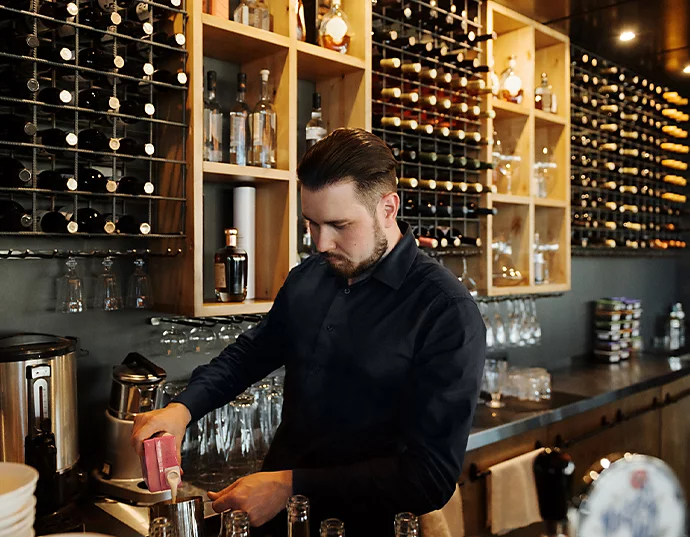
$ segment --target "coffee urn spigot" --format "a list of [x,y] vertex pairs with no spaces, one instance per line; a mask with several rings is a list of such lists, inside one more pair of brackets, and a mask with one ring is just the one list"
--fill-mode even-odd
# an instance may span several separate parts
[[541,516],[545,523],[548,536],[559,536],[565,534],[563,530],[567,516],[569,503],[572,497],[572,491],[575,466],[570,456],[556,448],[547,448],[535,458],[533,467],[539,506]]

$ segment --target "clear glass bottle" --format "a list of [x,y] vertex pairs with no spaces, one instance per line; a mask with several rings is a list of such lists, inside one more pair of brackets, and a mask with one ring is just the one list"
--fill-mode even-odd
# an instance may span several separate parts
[[276,146],[277,144],[276,133],[277,122],[275,110],[269,97],[268,88],[268,80],[271,72],[268,69],[260,70],[261,82],[261,90],[260,99],[254,108],[251,117],[251,136],[250,163],[252,165],[267,168],[276,168]]
[[300,495],[296,495],[289,498],[287,505],[288,525],[288,537],[310,537],[309,522],[309,501],[307,497]]
[[395,537],[418,537],[420,534],[418,520],[414,514],[406,512],[404,513],[400,513],[395,516],[394,523]]
[[508,67],[502,72],[500,79],[500,86],[499,97],[503,100],[517,104],[521,104],[523,97],[523,82],[521,78],[516,72],[517,61],[515,55],[511,55],[509,59]]
[[173,533],[172,530],[172,524],[167,518],[163,517],[156,517],[151,523],[149,531],[149,537],[171,537]]
[[534,284],[537,285],[548,283],[548,274],[544,252],[542,250],[539,233],[535,233],[534,238],[533,266],[534,270]]
[[212,162],[222,162],[223,156],[223,112],[216,98],[216,91],[217,77],[215,71],[208,71],[207,77],[206,97],[204,103],[204,160]]
[[322,119],[321,100],[321,95],[318,93],[313,93],[313,102],[310,122],[309,120],[306,126],[306,144],[307,150],[327,135],[327,131]]
[[541,85],[535,89],[535,108],[542,110],[546,112],[556,113],[555,100],[552,87],[548,82],[548,78],[546,73],[541,73]]
[[251,111],[245,100],[246,84],[246,73],[238,73],[237,80],[237,98],[235,103],[229,114],[230,118],[229,162],[232,164],[243,165],[247,165],[247,156],[250,144],[249,131],[249,118]]
[[224,511],[221,517],[221,528],[219,537],[249,537],[249,521],[248,514],[245,512],[240,510]]
[[345,530],[344,523],[338,519],[334,518],[330,518],[325,520],[321,522],[320,529],[320,537],[345,537]]
[[318,37],[320,46],[344,54],[348,53],[349,44],[351,39],[348,18],[341,9],[341,0],[332,0],[331,8],[329,12],[325,14],[319,27]]
[[261,0],[241,0],[233,14],[234,21],[249,26],[265,30],[270,30],[270,12],[266,4]]
[[240,302],[245,300],[247,292],[247,283],[248,257],[246,251],[237,248],[237,229],[225,229],[226,245],[215,253],[214,260],[215,291],[217,300],[221,302]]

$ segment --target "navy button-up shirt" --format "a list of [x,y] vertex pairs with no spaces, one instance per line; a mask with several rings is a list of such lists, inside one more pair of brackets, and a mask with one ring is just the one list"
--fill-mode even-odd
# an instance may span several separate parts
[[[442,507],[454,491],[460,472],[480,385],[485,353],[485,327],[474,300],[454,275],[418,249],[408,225],[401,222],[402,240],[380,261],[368,277],[350,286],[318,255],[309,258],[290,272],[270,312],[257,327],[241,336],[209,364],[195,369],[187,390],[176,399],[188,407],[194,420],[235,398],[243,390],[281,366],[285,366],[283,419],[264,462],[264,471],[293,469],[293,493],[306,495],[311,501],[312,535],[318,535],[318,522],[330,516],[344,520],[347,534],[358,537],[393,535],[393,515],[407,510],[419,515]],[[285,516],[275,518],[271,534],[286,533]]]

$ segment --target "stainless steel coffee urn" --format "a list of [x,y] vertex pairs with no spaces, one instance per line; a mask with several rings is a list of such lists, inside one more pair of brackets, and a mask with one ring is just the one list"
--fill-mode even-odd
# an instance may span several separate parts
[[25,463],[35,467],[40,475],[36,491],[38,515],[53,513],[73,501],[80,491],[83,481],[77,467],[79,458],[78,441],[76,339],[42,334],[27,333],[0,337],[0,461]]
[[135,416],[161,407],[162,389],[167,373],[161,368],[140,354],[134,352],[127,355],[121,365],[114,367],[110,400],[106,413],[105,457],[101,468],[93,473],[101,492],[112,498],[140,504],[151,504],[170,498],[170,490],[154,493],[149,492],[144,484],[140,459],[131,444],[131,438]]

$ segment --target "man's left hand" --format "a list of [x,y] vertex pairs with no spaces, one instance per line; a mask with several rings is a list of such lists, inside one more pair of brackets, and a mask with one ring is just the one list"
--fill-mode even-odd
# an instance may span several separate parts
[[261,526],[275,517],[281,510],[285,509],[288,500],[292,495],[292,470],[274,472],[260,472],[241,478],[225,489],[219,492],[209,492],[208,496],[213,502],[213,509],[217,512],[222,512],[230,509],[245,511],[248,515],[251,526]]

